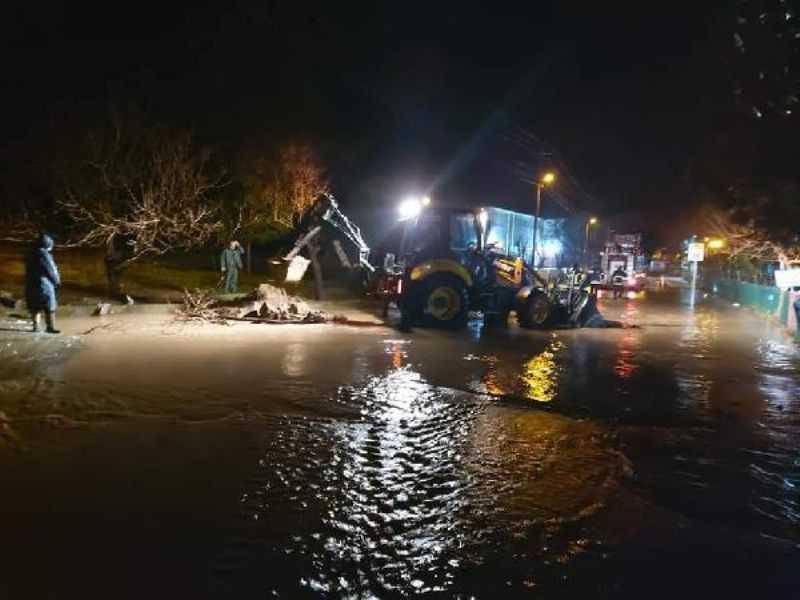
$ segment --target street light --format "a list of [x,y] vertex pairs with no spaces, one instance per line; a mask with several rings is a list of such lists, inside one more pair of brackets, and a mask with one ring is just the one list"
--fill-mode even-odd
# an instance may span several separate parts
[[398,205],[398,209],[400,220],[406,220],[418,217],[424,208],[430,205],[431,201],[430,196],[424,196],[420,197],[416,196],[409,196]]
[[584,261],[584,265],[587,271],[589,266],[588,264],[587,255],[589,243],[590,227],[598,222],[596,217],[592,217],[587,220],[585,231],[585,239],[583,255]]
[[532,267],[535,268],[536,264],[537,237],[538,229],[538,221],[540,216],[541,204],[541,193],[543,188],[554,183],[556,179],[554,172],[545,172],[535,184],[536,188],[536,210],[534,220],[532,252]]

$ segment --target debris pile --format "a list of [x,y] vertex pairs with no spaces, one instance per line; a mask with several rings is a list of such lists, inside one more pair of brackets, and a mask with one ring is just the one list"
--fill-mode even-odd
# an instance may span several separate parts
[[230,321],[247,321],[259,323],[323,323],[328,321],[328,316],[323,312],[314,310],[302,299],[291,296],[283,289],[267,284],[262,284],[242,300],[230,301],[223,301],[213,296],[211,292],[202,290],[189,291],[185,289],[183,307],[177,312],[177,318],[186,321],[194,321],[226,324]]
[[5,291],[0,291],[0,306],[2,306],[11,309],[21,309],[22,301],[16,299],[13,294]]

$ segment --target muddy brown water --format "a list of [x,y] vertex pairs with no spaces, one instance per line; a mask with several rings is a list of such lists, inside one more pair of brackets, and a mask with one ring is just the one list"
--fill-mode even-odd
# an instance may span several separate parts
[[[99,321],[65,320],[61,339],[7,331],[0,334],[0,532],[0,597],[9,598],[390,598],[414,596],[447,598],[706,597],[800,597],[800,356],[793,342],[760,318],[722,304],[685,305],[679,296],[651,295],[647,298],[604,302],[603,313],[642,326],[636,329],[529,332],[516,328],[403,334],[383,327],[297,326],[178,327],[156,319],[126,315],[103,321],[108,327],[78,336]],[[4,330],[20,327],[7,319]]]

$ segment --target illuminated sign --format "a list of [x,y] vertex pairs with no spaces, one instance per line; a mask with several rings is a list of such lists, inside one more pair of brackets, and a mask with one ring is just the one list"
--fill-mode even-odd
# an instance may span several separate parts
[[785,270],[776,270],[774,273],[776,285],[782,289],[787,289],[795,287],[800,287],[800,269],[787,269]]
[[704,255],[705,247],[703,243],[696,242],[694,243],[690,243],[688,247],[687,260],[690,262],[700,262],[704,261]]

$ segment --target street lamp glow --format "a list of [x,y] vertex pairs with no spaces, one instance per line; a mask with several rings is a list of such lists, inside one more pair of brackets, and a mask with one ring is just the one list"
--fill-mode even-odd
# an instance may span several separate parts
[[549,185],[555,182],[556,177],[554,173],[552,172],[547,172],[542,175],[541,179],[541,183],[545,185]]
[[415,197],[409,197],[400,203],[398,210],[401,220],[411,219],[417,217],[421,212],[424,203]]
[[720,249],[724,247],[725,245],[725,241],[721,239],[710,239],[707,243],[707,247],[710,249]]
[[595,225],[597,222],[598,221],[596,217],[591,217],[589,220],[589,224],[591,225]]

